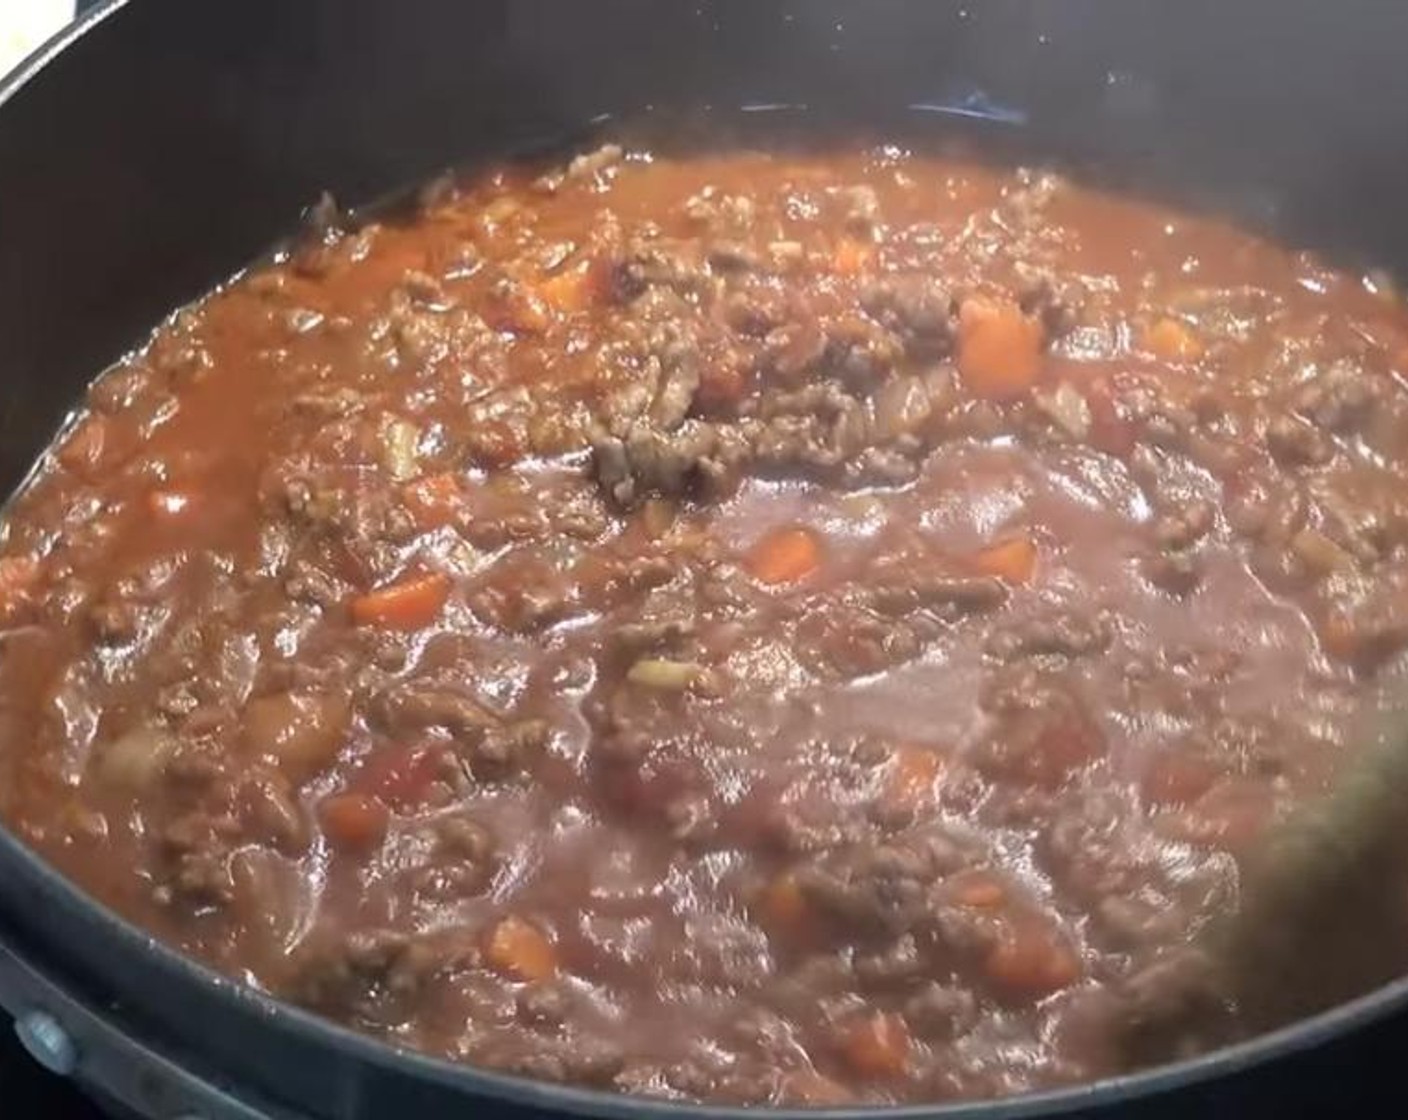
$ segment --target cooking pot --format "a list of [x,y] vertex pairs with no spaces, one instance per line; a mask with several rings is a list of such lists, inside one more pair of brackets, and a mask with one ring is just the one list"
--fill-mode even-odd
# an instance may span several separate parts
[[[1058,1],[840,0],[479,0],[108,0],[30,59],[0,91],[0,478],[13,489],[91,375],[140,339],[165,311],[203,292],[275,240],[324,188],[355,204],[459,162],[503,154],[571,134],[595,118],[707,106],[756,123],[785,106],[829,127],[951,129],[975,121],[1027,155],[1097,168],[1102,179],[1219,211],[1352,264],[1408,268],[1408,7],[1370,0],[1062,0]],[[537,1084],[404,1053],[287,1007],[183,958],[91,902],[9,835],[0,831],[0,994],[42,1059],[147,1116],[337,1118],[553,1113],[635,1118],[647,1113],[722,1120],[738,1110],[652,1102]],[[1072,1091],[948,1108],[887,1110],[894,1117],[1009,1118],[1057,1115],[1245,1115],[1278,1089],[1278,1116],[1301,1114],[1306,1101],[1344,1099],[1326,1072],[1356,1053],[1386,1053],[1382,1023],[1408,1009],[1408,980],[1266,1037],[1191,1061]]]

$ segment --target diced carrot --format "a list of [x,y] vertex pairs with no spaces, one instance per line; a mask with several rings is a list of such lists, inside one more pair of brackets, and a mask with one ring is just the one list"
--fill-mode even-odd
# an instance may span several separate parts
[[386,835],[390,815],[387,805],[379,799],[358,793],[342,793],[325,798],[318,804],[318,816],[324,835],[335,850],[348,855],[364,855],[379,848]]
[[1007,539],[982,550],[975,558],[975,566],[983,573],[1001,578],[1011,584],[1025,584],[1031,579],[1035,571],[1037,560],[1037,549],[1030,537],[1024,535]]
[[1145,800],[1156,805],[1186,805],[1203,795],[1218,778],[1218,770],[1207,758],[1181,750],[1167,750],[1154,755],[1149,761],[1140,781],[1140,790]]
[[1007,995],[1022,998],[1038,998],[1069,986],[1080,977],[1080,963],[1074,952],[1051,932],[1032,922],[1025,922],[1015,927],[990,950],[984,961],[984,970],[990,981]]
[[560,272],[540,283],[538,293],[546,304],[560,313],[570,313],[585,310],[592,304],[593,290],[590,265],[580,265],[574,268]]
[[813,1070],[798,1070],[787,1073],[782,1080],[782,1095],[785,1103],[795,1102],[810,1107],[842,1106],[853,1101],[855,1097],[843,1086]]
[[517,917],[510,916],[501,920],[494,928],[485,947],[486,957],[494,968],[517,979],[529,981],[543,980],[555,974],[558,968],[557,954],[552,944],[542,932],[531,924]]
[[763,893],[761,907],[766,925],[774,934],[792,940],[800,939],[810,931],[813,925],[813,913],[795,878],[790,874],[784,874],[772,881]]
[[193,500],[192,494],[184,491],[169,489],[158,489],[150,492],[147,497],[147,505],[152,514],[159,519],[168,519],[177,517],[189,510]]
[[812,531],[804,528],[788,528],[773,531],[767,534],[754,545],[747,558],[746,567],[755,578],[764,583],[775,585],[799,582],[819,569],[822,559],[820,542]]
[[1188,325],[1175,318],[1166,317],[1158,320],[1147,331],[1145,337],[1146,348],[1158,357],[1173,361],[1195,361],[1204,354],[1204,344]]
[[351,605],[352,616],[356,625],[375,626],[390,629],[415,630],[429,625],[438,617],[448,598],[450,587],[450,580],[440,572],[407,578],[352,599]]
[[845,1031],[842,1048],[847,1063],[860,1076],[878,1079],[902,1076],[908,1067],[912,1039],[904,1020],[897,1014],[877,1012],[851,1024]]
[[1042,367],[1042,351],[1045,339],[1042,324],[1036,319],[1027,315],[1014,303],[976,297],[964,301],[960,308],[958,363],[965,387],[976,396],[991,400],[1009,400],[1021,395],[1036,382]]
[[22,555],[0,558],[0,611],[7,611],[26,599],[38,581],[41,570],[40,562],[32,556]]
[[963,871],[950,878],[946,884],[948,890],[959,904],[968,908],[988,910],[1000,907],[1007,900],[1007,892],[1003,884],[995,874],[986,870]]
[[872,243],[849,237],[844,237],[836,245],[833,260],[833,268],[838,275],[852,277],[868,270],[875,260],[876,250]]
[[445,773],[445,759],[443,751],[437,747],[396,745],[379,749],[371,755],[353,780],[353,786],[359,791],[375,797],[399,809],[413,808],[423,804],[431,788]]
[[934,784],[943,770],[944,762],[943,756],[933,749],[916,745],[906,744],[897,748],[892,759],[886,787],[887,798],[896,804],[916,805],[932,798]]
[[407,484],[403,491],[404,500],[417,526],[422,529],[438,528],[452,522],[459,506],[462,496],[459,477],[451,473],[445,472],[423,477]]

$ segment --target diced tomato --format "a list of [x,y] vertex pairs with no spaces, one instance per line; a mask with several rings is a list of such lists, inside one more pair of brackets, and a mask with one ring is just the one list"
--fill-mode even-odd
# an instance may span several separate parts
[[695,400],[704,411],[716,412],[730,412],[747,393],[747,380],[739,363],[726,357],[720,357],[706,362],[700,372],[700,381]]
[[546,979],[558,971],[557,953],[551,942],[537,927],[517,917],[509,916],[496,923],[485,946],[485,955],[491,965],[501,972],[520,980],[532,981]]
[[875,1080],[902,1076],[908,1067],[912,1043],[908,1029],[903,1019],[897,1014],[876,1012],[850,1024],[843,1035],[842,1050],[847,1063],[857,1075]]
[[1203,344],[1191,327],[1177,319],[1166,317],[1158,320],[1147,331],[1144,339],[1146,348],[1155,355],[1166,360],[1184,362],[1197,360],[1204,352]]
[[919,745],[905,744],[896,749],[892,759],[886,787],[886,798],[896,804],[914,806],[933,800],[934,786],[944,767],[944,757],[933,749]]
[[1105,746],[1104,734],[1098,726],[1078,712],[1046,712],[1026,717],[1004,734],[990,740],[988,750],[978,761],[985,771],[1006,780],[1037,788],[1053,790],[1061,787],[1073,773],[1090,764],[1103,753]]
[[820,566],[822,558],[821,547],[818,537],[811,530],[803,528],[788,528],[770,532],[756,543],[747,558],[746,567],[755,578],[766,584],[778,585],[798,582],[815,572]]
[[1171,749],[1152,755],[1140,780],[1140,790],[1145,800],[1154,805],[1185,805],[1205,794],[1218,777],[1218,769],[1206,758],[1191,752]]
[[1091,384],[1084,394],[1091,414],[1091,422],[1089,435],[1091,446],[1108,454],[1120,457],[1127,456],[1134,448],[1136,441],[1136,433],[1132,424],[1118,413],[1113,388],[1105,381],[1096,381]]
[[517,286],[505,294],[491,298],[484,308],[484,317],[495,329],[509,331],[519,334],[541,334],[547,330],[552,321],[548,305],[542,296],[525,284]]
[[358,790],[379,798],[389,805],[400,809],[411,808],[423,804],[433,785],[444,776],[446,763],[444,751],[436,746],[397,746],[378,749],[368,758],[353,783]]
[[563,271],[541,282],[537,288],[542,301],[559,313],[571,313],[585,310],[592,304],[595,294],[591,266],[584,264]]
[[438,618],[448,598],[450,587],[449,578],[439,572],[427,575],[408,577],[353,599],[351,605],[353,621],[360,626],[374,626],[387,629],[414,630],[426,627]]
[[332,795],[318,804],[318,816],[324,835],[335,850],[348,855],[364,855],[379,848],[386,835],[390,815],[388,807],[380,799],[355,792]]
[[38,560],[31,556],[21,555],[0,558],[0,612],[6,612],[27,599],[40,578],[41,566]]
[[470,450],[473,459],[480,466],[489,470],[502,469],[515,463],[523,457],[526,450],[522,440],[512,426],[503,420],[491,420],[481,421],[474,429]]
[[403,492],[404,500],[418,527],[424,530],[441,527],[453,522],[463,497],[459,477],[451,473],[446,472],[426,476],[406,484]]
[[764,892],[761,901],[761,908],[765,925],[771,933],[788,941],[804,941],[814,930],[815,916],[810,905],[801,890],[794,876],[784,873],[772,881]]
[[833,258],[833,269],[839,276],[853,277],[869,270],[875,261],[876,248],[873,243],[850,237],[844,237],[837,244]]
[[57,452],[57,457],[61,465],[70,470],[81,471],[97,466],[108,443],[108,423],[101,415],[92,414],[85,418],[61,443]]
[[973,909],[988,910],[1001,907],[1007,899],[1006,887],[995,873],[987,870],[974,870],[957,873],[945,882],[945,889],[959,904]]
[[1156,828],[1163,835],[1190,843],[1225,849],[1234,853],[1246,852],[1264,833],[1273,818],[1275,807],[1272,791],[1264,781],[1252,778],[1226,777],[1216,782],[1201,796],[1181,811],[1164,814],[1156,819]]
[[1042,760],[1041,773],[1042,783],[1050,787],[1060,784],[1070,773],[1088,765],[1103,753],[1105,745],[1103,735],[1097,727],[1083,719],[1073,717],[1068,719],[1053,721],[1038,737],[1038,754]]

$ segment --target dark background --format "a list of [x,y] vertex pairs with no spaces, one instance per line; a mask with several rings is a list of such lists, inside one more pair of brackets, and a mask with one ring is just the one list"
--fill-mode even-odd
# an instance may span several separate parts
[[[14,1035],[9,1021],[0,1026],[0,1103],[0,1114],[28,1119],[30,1116],[52,1118],[56,1120],[100,1120],[103,1115],[63,1079],[50,1075],[35,1064],[22,1049]],[[92,7],[99,0],[78,0],[77,9],[80,13]]]

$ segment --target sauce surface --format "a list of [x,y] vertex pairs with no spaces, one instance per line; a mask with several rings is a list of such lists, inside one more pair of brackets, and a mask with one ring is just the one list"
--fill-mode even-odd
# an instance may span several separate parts
[[[1237,904],[1239,862],[1278,819],[1331,781],[1408,634],[1408,316],[1395,296],[1223,225],[1034,174],[891,150],[667,157],[606,147],[547,174],[513,167],[428,192],[414,214],[346,228],[331,210],[295,247],[175,315],[140,352],[106,373],[7,515],[0,558],[0,815],[17,834],[100,900],[223,971],[403,1045],[528,1075],[681,1099],[818,1105],[996,1096],[1091,1079],[1139,1064],[1119,1024],[1141,1000],[1191,999],[1187,945],[1210,917]],[[1248,1029],[1217,994],[1203,992],[1173,1050],[1208,1048]]]

